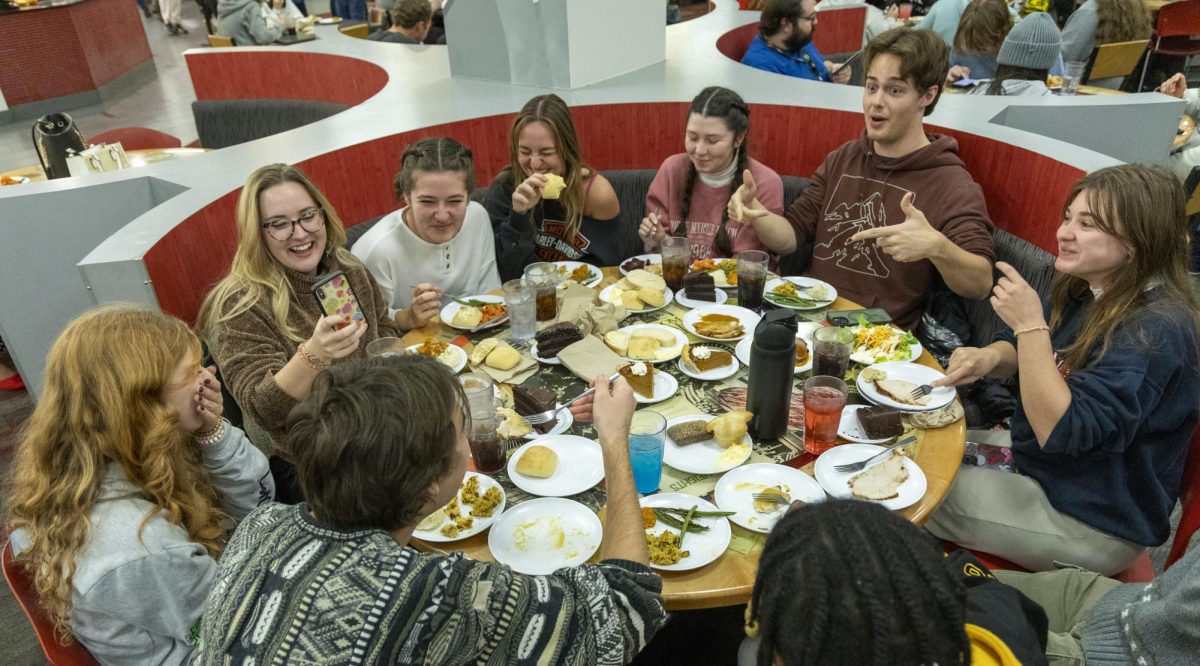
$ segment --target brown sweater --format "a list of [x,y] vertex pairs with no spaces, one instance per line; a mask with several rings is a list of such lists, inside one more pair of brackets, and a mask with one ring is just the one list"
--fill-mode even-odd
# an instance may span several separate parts
[[813,261],[807,275],[832,283],[842,296],[865,307],[882,307],[892,316],[897,326],[914,329],[923,313],[925,297],[940,276],[930,260],[902,263],[886,255],[873,241],[851,242],[850,237],[859,231],[875,227],[900,224],[906,219],[900,204],[905,193],[915,192],[914,206],[923,212],[931,226],[968,252],[994,260],[992,228],[980,187],[970,177],[957,153],[957,142],[950,136],[928,134],[931,144],[902,157],[890,159],[876,155],[864,132],[860,138],[846,143],[828,155],[803,193],[784,213],[796,232],[798,242],[814,241]]
[[[285,418],[298,401],[280,389],[274,377],[296,352],[298,343],[289,339],[274,325],[269,303],[263,301],[240,315],[221,324],[216,345],[215,356],[225,382],[238,404],[272,439],[273,449],[286,439]],[[357,350],[348,356],[332,362],[341,363],[365,357],[367,343],[382,337],[402,335],[389,315],[387,303],[374,279],[361,264],[342,268],[334,259],[326,258],[320,265],[315,277],[284,269],[291,289],[288,323],[303,335],[310,335],[322,315],[311,289],[318,279],[336,270],[345,270],[368,326]]]

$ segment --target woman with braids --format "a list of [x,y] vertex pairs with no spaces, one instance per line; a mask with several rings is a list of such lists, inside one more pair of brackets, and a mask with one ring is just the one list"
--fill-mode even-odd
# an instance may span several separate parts
[[646,252],[655,252],[666,235],[687,237],[691,241],[692,259],[733,257],[737,252],[748,250],[778,251],[761,243],[752,223],[731,218],[727,210],[731,196],[744,182],[757,183],[759,201],[773,213],[780,214],[783,206],[783,186],[778,174],[749,156],[747,142],[750,125],[750,109],[738,94],[726,88],[713,86],[704,89],[692,102],[688,112],[685,139],[686,152],[668,157],[660,167],[648,191],[645,216],[639,228]]
[[[317,375],[332,364],[365,357],[365,346],[376,338],[400,335],[400,330],[419,327],[437,315],[441,307],[435,294],[425,300],[416,295],[413,308],[392,311],[370,272],[344,247],[346,236],[341,222],[329,201],[300,168],[274,163],[253,172],[242,189],[237,208],[238,243],[229,274],[205,297],[197,322],[237,403],[270,441],[259,441],[261,448],[277,453],[270,458],[281,502],[296,503],[303,500],[286,450],[279,448],[286,439],[285,420],[288,413],[308,392]],[[311,290],[323,277],[342,272],[354,293],[363,318],[352,321],[346,316],[324,316]]]
[[87,312],[70,322],[49,352],[41,398],[22,436],[15,459],[7,522],[14,554],[32,576],[41,604],[63,638],[75,637],[103,664],[183,664],[196,648],[200,620],[231,519],[238,520],[272,497],[274,487],[266,459],[241,432],[222,419],[222,397],[213,367],[201,368],[199,339],[185,323],[160,312],[129,306],[106,306]]
[[998,583],[978,561],[963,551],[946,559],[937,543],[915,526],[873,502],[831,501],[790,510],[774,527],[762,551],[753,592],[746,609],[745,640],[739,653],[739,666],[874,666],[966,664],[1008,666],[1045,663],[1046,617],[1043,611],[1015,590]]
[[456,296],[477,294],[501,288],[490,221],[483,206],[468,199],[475,182],[471,151],[451,138],[429,138],[408,146],[401,157],[401,169],[394,178],[395,196],[407,206],[383,218],[354,244],[352,251],[370,270],[392,309],[405,309],[426,304],[439,305],[441,294]]
[[[1094,48],[1101,44],[1146,39],[1152,35],[1153,29],[1149,11],[1140,0],[1087,0],[1073,12],[1062,30],[1062,55],[1065,61],[1087,62]],[[1115,87],[1121,83],[1119,78],[1088,81],[1090,84],[1106,87]]]
[[[622,259],[615,220],[620,212],[620,204],[611,184],[583,161],[570,109],[558,95],[549,94],[531,98],[515,117],[510,134],[510,164],[503,169],[490,186],[485,203],[496,237],[496,252],[501,280],[520,278],[525,266],[533,262],[566,260],[587,262],[600,266],[614,265]],[[566,184],[556,198],[541,196],[549,174],[557,175]]]
[[1019,403],[1011,421],[1012,457],[1019,474],[980,467],[962,466],[946,499],[925,525],[934,535],[970,548],[998,555],[1032,571],[1051,570],[1060,562],[1111,575],[1124,570],[1146,547],[1162,544],[1171,533],[1170,515],[1178,497],[1190,440],[1200,420],[1200,356],[1197,331],[1200,310],[1187,275],[1189,240],[1183,187],[1165,168],[1133,164],[1105,168],[1083,177],[1068,194],[1057,234],[1058,248],[1052,294],[1045,303],[1008,263],[996,263],[1002,274],[993,291],[992,306],[1007,326],[985,349],[961,347],[952,354],[946,376],[932,384],[956,386],[987,376],[1017,379]]

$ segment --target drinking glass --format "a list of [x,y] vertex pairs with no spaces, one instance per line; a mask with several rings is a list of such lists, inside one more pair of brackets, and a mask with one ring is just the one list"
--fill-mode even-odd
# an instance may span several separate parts
[[825,375],[840,378],[844,378],[848,369],[849,359],[852,349],[854,336],[849,329],[836,326],[827,326],[816,329],[813,334],[813,351],[814,365],[812,371],[813,375]]
[[533,338],[536,333],[536,315],[535,290],[519,278],[505,282],[502,288],[505,302],[510,320],[511,338],[517,340],[522,340]]
[[911,19],[913,7],[913,3],[900,3],[898,9],[898,18],[903,21],[907,21]]
[[400,356],[406,354],[406,346],[402,339],[395,337],[382,337],[368,343],[366,347],[366,353],[368,357],[391,356]]
[[1087,63],[1081,62],[1066,62],[1065,67],[1060,94],[1065,96],[1076,95]]
[[686,237],[668,236],[661,242],[662,265],[663,275],[668,287],[674,291],[681,290],[684,277],[687,273],[691,259],[690,241]]
[[736,255],[737,269],[738,305],[751,310],[758,310],[762,308],[764,290],[769,256],[766,252],[755,250],[741,252]]
[[471,426],[468,436],[468,443],[476,471],[487,474],[493,474],[503,469],[505,462],[503,446],[496,431],[498,426],[496,412],[501,403],[496,399],[492,378],[481,372],[470,372],[458,377],[466,396],[471,417]]
[[495,393],[492,378],[485,373],[476,371],[459,375],[458,379],[461,384],[468,402],[468,407],[472,418],[476,418],[494,415],[495,407]]
[[804,446],[806,451],[818,456],[831,448],[835,442],[842,412],[846,402],[848,389],[846,383],[840,378],[820,375],[811,377],[804,382],[803,400],[805,415]]
[[524,282],[535,290],[536,316],[536,321],[554,321],[557,316],[557,286],[559,282],[558,266],[549,262],[539,262],[527,265],[524,271]]
[[666,421],[665,416],[653,411],[643,410],[634,413],[630,428],[629,452],[637,493],[648,494],[657,491],[660,481],[663,462]]

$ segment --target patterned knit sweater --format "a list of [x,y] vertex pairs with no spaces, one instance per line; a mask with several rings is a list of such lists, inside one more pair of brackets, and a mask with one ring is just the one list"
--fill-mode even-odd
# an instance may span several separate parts
[[470,561],[458,553],[448,557],[421,553],[397,543],[390,534],[377,530],[342,531],[323,527],[311,518],[306,505],[288,506],[271,503],[259,508],[239,525],[221,559],[216,581],[206,606],[196,664],[557,664],[580,665],[628,663],[649,641],[665,620],[660,577],[641,564],[612,560],[542,576],[521,575],[502,565]]

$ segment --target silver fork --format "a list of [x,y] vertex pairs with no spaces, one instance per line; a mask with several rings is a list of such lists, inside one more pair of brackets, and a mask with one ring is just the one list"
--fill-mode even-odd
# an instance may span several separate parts
[[910,394],[911,398],[915,400],[928,395],[934,390],[932,386],[927,384],[916,387]]
[[[538,425],[547,423],[555,419],[559,411],[569,407],[577,401],[594,393],[596,387],[591,387],[586,390],[574,398],[554,408],[535,414],[522,417],[529,425]],[[618,378],[620,373],[614,373],[608,378],[610,383]]]
[[909,435],[886,449],[863,460],[858,462],[842,464],[833,466],[836,472],[843,473],[848,473],[857,472],[865,468],[873,462],[884,459],[882,457],[891,452],[895,449],[916,442],[916,435]]
[[787,505],[791,503],[790,499],[782,495],[775,493],[752,493],[752,500],[762,500],[771,502],[782,505]]

